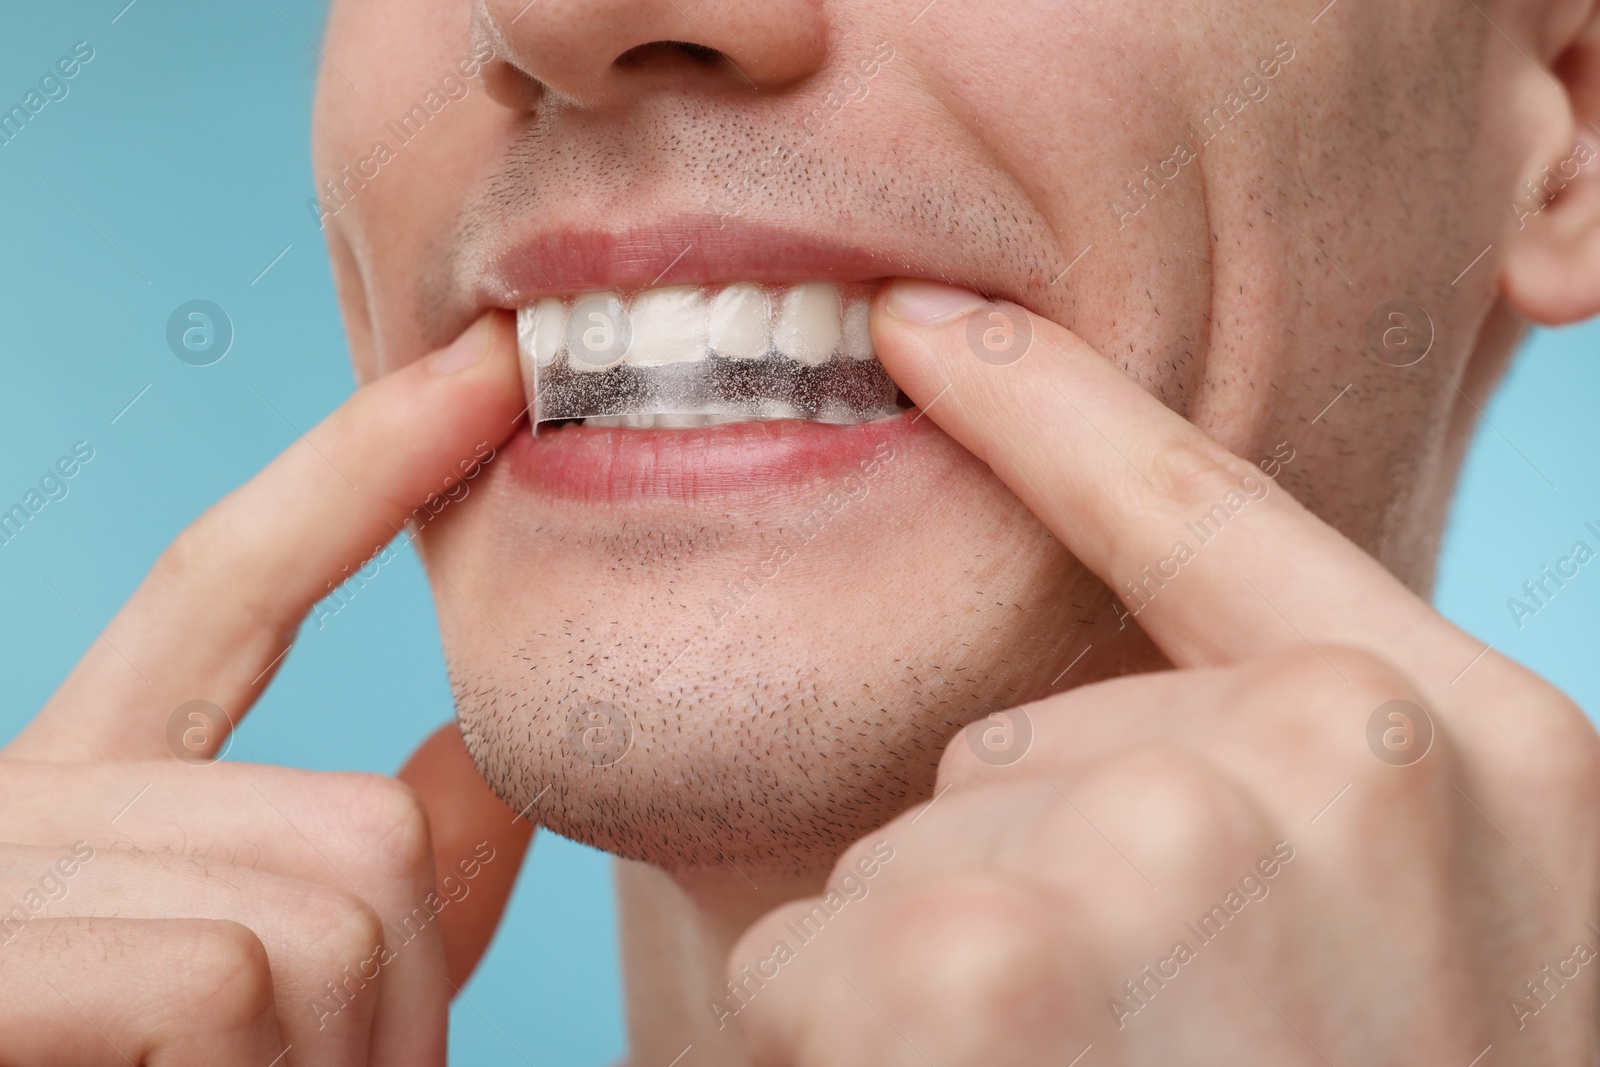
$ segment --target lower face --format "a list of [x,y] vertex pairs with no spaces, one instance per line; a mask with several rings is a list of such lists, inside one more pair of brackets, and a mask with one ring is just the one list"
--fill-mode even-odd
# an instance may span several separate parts
[[[470,750],[513,803],[532,804],[539,823],[621,855],[680,869],[725,866],[798,876],[825,867],[838,849],[929,794],[941,748],[971,720],[1128,666],[1137,649],[1108,591],[1084,572],[988,469],[915,409],[840,425],[780,416],[603,417],[522,427],[470,492],[475,500],[423,536],[451,673]],[[751,378],[771,396],[788,360],[775,344]],[[1092,639],[1099,654],[1064,678],[1063,670]]]
[[[836,270],[822,260],[774,266],[749,247],[666,263],[663,284],[852,282],[912,272],[1003,295],[1071,328],[1169,404],[1250,460],[1294,453],[1278,483],[1420,586],[1436,532],[1422,502],[1440,474],[1447,383],[1469,353],[1488,294],[1445,285],[1489,225],[1475,183],[1496,181],[1465,134],[1477,39],[1435,26],[1421,3],[1392,23],[1335,10],[1314,33],[1295,5],[1267,0],[1215,21],[1176,1],[1160,20],[1110,0],[1077,4],[1093,26],[1047,2],[999,22],[986,5],[945,3],[907,32],[921,1],[837,8],[841,64],[888,39],[896,54],[863,103],[838,111],[801,166],[772,176],[740,205],[741,218],[801,242],[848,235],[867,250]],[[421,538],[459,714],[479,769],[510,803],[561,834],[678,872],[723,867],[814,875],[843,847],[930,793],[939,754],[965,723],[1058,690],[1162,663],[1103,584],[1074,560],[988,469],[914,410],[846,424],[780,417],[691,426],[548,423],[521,428]],[[658,218],[684,219],[725,190],[717,175],[762,156],[831,85],[829,71],[771,102],[700,100],[677,92],[636,99],[623,114],[556,113],[516,123],[476,88],[326,221],[357,369],[382,374],[447,341],[483,310],[613,289],[629,301],[651,284],[601,275],[549,293],[481,273],[489,232],[531,234],[529,248],[585,225],[624,246]],[[463,54],[471,10],[414,0],[340,0],[330,17],[326,53],[361,92],[325,75],[318,100],[318,177],[332,177]],[[1434,356],[1404,377],[1366,350],[1361,323],[1396,294],[1430,303],[1440,333]],[[1136,201],[1126,184],[1196,139],[1186,116],[1207,113],[1288,40],[1295,51],[1195,157]],[[1379,138],[1325,108],[1333,98],[1393,114],[1389,99],[1428,99]],[[1142,43],[1149,70],[1183,72],[1182,88],[1158,93],[1104,37]],[[1312,418],[1348,386],[1338,420]],[[716,158],[682,150],[683,143],[716,145]],[[1397,195],[1374,198],[1374,174]]]

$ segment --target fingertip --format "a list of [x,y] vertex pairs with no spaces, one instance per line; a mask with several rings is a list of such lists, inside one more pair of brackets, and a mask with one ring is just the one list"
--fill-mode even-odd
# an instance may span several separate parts
[[486,315],[478,320],[450,344],[428,357],[427,366],[432,373],[443,376],[453,374],[476,365],[491,351],[493,341],[492,316]]
[[985,302],[971,291],[926,280],[898,278],[887,281],[875,297],[871,325],[875,355],[894,381],[913,403],[925,409],[952,384],[948,341],[943,340],[944,327]]
[[883,309],[889,315],[915,327],[924,327],[942,325],[967,314],[989,302],[985,298],[968,289],[926,279],[898,278],[889,282],[882,300]]
[[[504,310],[492,309],[473,322],[453,341],[374,385],[396,391],[381,407],[392,403],[390,423],[398,418],[407,436],[420,442],[427,435],[453,456],[463,442],[462,434],[498,446],[514,430],[524,406],[521,373],[518,365],[514,318]],[[433,428],[428,435],[417,433],[423,425]]]

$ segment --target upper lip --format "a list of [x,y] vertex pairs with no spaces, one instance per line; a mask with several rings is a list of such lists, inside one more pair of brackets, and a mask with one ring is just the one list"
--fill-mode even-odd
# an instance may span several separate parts
[[527,228],[474,258],[483,265],[468,282],[473,305],[462,318],[461,327],[489,308],[515,309],[545,297],[596,291],[635,291],[669,285],[711,285],[744,281],[773,284],[813,281],[860,282],[893,276],[936,279],[1021,303],[1022,293],[1007,292],[1001,279],[951,278],[925,256],[908,247],[855,245],[743,219],[688,215],[640,227],[611,232],[578,228]]
[[500,306],[515,307],[548,295],[562,295],[601,290],[635,291],[668,285],[714,284],[741,281],[776,283],[822,280],[859,281],[903,272],[910,258],[895,251],[858,247],[751,223],[692,217],[622,232],[565,229],[534,232],[495,253],[482,280],[486,294],[504,301]]

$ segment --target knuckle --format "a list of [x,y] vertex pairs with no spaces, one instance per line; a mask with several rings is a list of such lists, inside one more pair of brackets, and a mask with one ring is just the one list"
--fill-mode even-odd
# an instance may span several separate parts
[[198,609],[214,622],[234,630],[242,653],[271,655],[294,640],[302,618],[279,599],[248,583],[240,589],[240,599],[222,607],[215,604],[214,588],[227,581],[231,562],[239,557],[246,531],[240,529],[235,497],[229,497],[211,507],[175,537],[153,564],[142,590],[160,590],[165,602],[204,606]]
[[969,723],[946,744],[937,765],[935,787],[936,792],[949,786],[962,787],[980,783],[993,778],[996,769],[980,761],[968,739],[968,731],[980,727],[977,723]]
[[204,569],[204,561],[210,557],[214,549],[214,538],[210,535],[211,517],[209,510],[179,533],[157,559],[152,568],[152,575],[181,586]]
[[1418,688],[1397,666],[1368,649],[1345,644],[1323,644],[1316,647],[1300,647],[1287,650],[1252,665],[1246,677],[1247,685],[1280,698],[1290,698],[1294,706],[1309,705],[1307,697],[1326,692],[1338,699],[1364,704],[1398,698],[1421,700]]
[[[1444,723],[1438,709],[1400,668],[1369,650],[1343,644],[1292,650],[1255,665],[1242,677],[1239,704],[1253,709],[1252,728],[1260,735],[1272,735],[1283,751],[1299,758],[1313,755],[1319,765],[1337,768],[1352,780],[1370,784],[1388,802],[1409,796],[1415,801],[1447,779],[1452,760],[1450,747],[1442,735]],[[1398,766],[1410,773],[1396,775],[1394,761],[1384,757],[1384,707],[1397,701],[1415,705],[1427,722],[1419,722],[1414,711],[1403,709],[1405,717],[1396,721],[1406,729],[1409,741],[1428,746],[1417,749],[1413,760],[1400,751]]]
[[1541,702],[1540,718],[1544,719],[1545,743],[1552,758],[1555,780],[1580,794],[1589,809],[1600,808],[1600,739],[1591,720],[1577,704],[1559,692],[1552,690]]
[[1168,436],[1153,448],[1148,464],[1151,482],[1161,499],[1181,508],[1185,513],[1210,506],[1224,499],[1231,492],[1236,494],[1253,489],[1259,492],[1262,474],[1254,465],[1201,435],[1187,432]]
[[835,864],[828,883],[830,887],[844,884],[846,879],[854,878],[857,882],[876,878],[895,857],[895,848],[885,836],[874,834],[855,842],[843,853]]
[[1328,662],[1332,664],[1361,698],[1367,702],[1401,698],[1421,701],[1420,690],[1398,666],[1372,651],[1355,646],[1335,644],[1317,649],[1300,649],[1294,654],[1295,666],[1302,677],[1319,666],[1326,674]]
[[432,851],[430,827],[425,808],[414,790],[399,780],[380,775],[353,774],[343,776],[341,802],[346,812],[348,828],[362,844],[361,855],[380,864],[386,870],[408,879],[426,871],[428,885],[432,885]]
[[1055,925],[1054,911],[1039,891],[1024,883],[981,875],[963,875],[906,891],[893,909],[862,938],[862,963],[890,973],[873,977],[900,1018],[915,1015],[938,1022],[948,1045],[979,1047],[995,1026],[1018,1017],[1020,1007],[1055,989],[1056,959],[1050,947],[1054,939],[1040,934]]
[[384,924],[377,912],[365,901],[351,894],[319,885],[307,885],[299,905],[298,924],[305,944],[319,954],[324,954],[336,960],[344,960],[369,955],[384,939]]
[[[1491,740],[1496,756],[1493,772],[1508,788],[1525,792],[1531,788],[1548,791],[1553,800],[1575,804],[1585,811],[1600,811],[1600,736],[1584,711],[1564,693],[1530,674],[1517,679],[1514,687],[1492,702]],[[1517,710],[1514,716],[1504,714],[1510,708]]]
[[172,942],[175,968],[186,986],[183,996],[166,1003],[167,1010],[176,1011],[181,1019],[168,1020],[191,1026],[197,1018],[222,1031],[242,1028],[272,1010],[274,1002],[271,967],[266,949],[254,932],[240,923],[228,920],[193,920],[182,923]]
[[1170,745],[1148,745],[1111,757],[1091,767],[1074,791],[1078,798],[1074,810],[1093,823],[1108,840],[1114,840],[1140,870],[1155,873],[1154,883],[1229,880],[1237,874],[1236,868],[1251,861],[1271,835],[1271,827],[1242,789],[1198,756]]

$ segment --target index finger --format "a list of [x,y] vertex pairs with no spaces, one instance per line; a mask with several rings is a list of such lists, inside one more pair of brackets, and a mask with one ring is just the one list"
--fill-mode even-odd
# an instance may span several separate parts
[[[448,480],[457,483],[476,473],[511,432],[522,406],[513,330],[507,315],[491,311],[444,350],[366,385],[246,484],[218,502],[179,536],[36,718],[6,750],[6,755],[36,759],[133,759],[168,754],[167,724],[175,709],[192,700],[211,701],[236,723],[261,692],[309,608],[404,529],[418,507],[441,499]],[[202,758],[225,737],[225,725],[192,754]]]
[[[896,280],[879,295],[872,324],[876,352],[899,386],[948,433],[985,462],[1078,559],[1102,579],[1166,655],[1179,667],[1221,665],[1288,648],[1345,643],[1421,668],[1418,675],[1449,677],[1477,651],[1477,644],[1443,620],[1369,555],[1305,509],[1253,464],[1236,456],[1140,388],[1129,376],[1066,329],[1009,303],[992,304],[969,292],[930,282]],[[977,357],[985,329],[1031,330],[1031,345],[1015,363]]]

